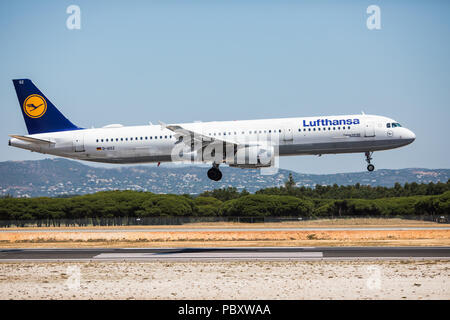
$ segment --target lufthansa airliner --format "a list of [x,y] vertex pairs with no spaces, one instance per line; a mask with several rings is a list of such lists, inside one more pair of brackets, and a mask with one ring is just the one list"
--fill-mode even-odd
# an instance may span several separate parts
[[362,114],[310,117],[231,121],[195,122],[191,123],[126,126],[115,124],[90,129],[79,127],[66,118],[44,94],[28,79],[18,79],[13,82],[28,132],[28,135],[10,135],[9,145],[36,152],[81,160],[119,164],[163,162],[190,161],[212,164],[207,174],[210,179],[218,181],[223,177],[218,165],[225,164],[240,168],[272,168],[279,156],[336,154],[345,153],[360,153],[365,155],[368,171],[373,171],[375,167],[371,162],[373,152],[397,148],[408,145],[414,141],[416,137],[414,133],[388,117]]

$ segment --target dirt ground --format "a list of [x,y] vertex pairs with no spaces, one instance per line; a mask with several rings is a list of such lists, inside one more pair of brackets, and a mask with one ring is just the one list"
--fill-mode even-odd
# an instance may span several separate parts
[[18,263],[0,263],[0,299],[446,299],[450,299],[450,260],[426,260],[421,261],[405,260],[382,260],[380,261],[242,261],[200,262],[138,262]]
[[[189,223],[180,225],[147,225],[125,226],[116,226],[62,227],[45,227],[45,229],[71,229],[75,228],[80,230],[87,229],[127,229],[131,228],[136,229],[153,229],[168,228],[172,229],[189,228],[247,228],[312,228],[316,227],[325,228],[341,228],[355,227],[364,228],[395,227],[450,227],[450,224],[443,224],[430,221],[412,220],[393,218],[350,218],[348,219],[325,219],[298,221],[293,221],[262,223],[214,222]],[[9,228],[1,230],[30,230],[41,229],[37,227],[26,227],[22,228]]]
[[[73,227],[51,228],[35,228],[37,227],[1,229],[0,236],[0,248],[32,248],[115,247],[168,247],[259,246],[450,246],[450,230],[433,230],[432,227],[449,227],[450,225],[418,220],[361,218],[359,219],[329,219],[275,223],[201,223],[172,226],[126,226],[77,228]],[[400,228],[431,228],[422,230],[347,230],[343,228],[381,228],[379,227]],[[271,230],[263,231],[251,229],[274,228],[280,229],[287,228],[331,228],[344,229],[327,231],[323,230]],[[154,232],[148,230],[164,228],[168,230]],[[179,230],[188,228],[194,231]],[[221,230],[211,230],[212,227]]]
[[450,230],[367,230],[363,231],[355,230],[319,231],[253,231],[249,230],[243,231],[177,231],[159,232],[137,231],[123,232],[119,231],[99,232],[54,232],[50,231],[40,232],[0,232],[0,248],[33,248],[104,247],[202,247],[225,246],[450,246]]

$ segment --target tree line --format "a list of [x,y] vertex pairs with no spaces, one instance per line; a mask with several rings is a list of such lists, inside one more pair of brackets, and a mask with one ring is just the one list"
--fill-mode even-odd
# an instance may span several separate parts
[[[450,180],[445,183],[440,182],[436,183],[431,182],[427,184],[419,184],[415,182],[402,185],[397,183],[392,187],[385,187],[379,186],[373,187],[369,185],[362,185],[358,183],[354,185],[343,185],[339,186],[336,184],[323,186],[318,184],[313,188],[304,186],[296,187],[291,173],[284,186],[260,189],[254,194],[277,195],[287,195],[302,198],[329,199],[375,199],[395,197],[404,197],[426,195],[439,195],[450,190]],[[236,188],[230,187],[229,188],[219,189],[204,192],[199,196],[207,196],[214,197],[222,201],[226,201],[250,194],[245,189],[240,193]]]
[[392,187],[388,187],[364,185],[358,183],[354,185],[343,185],[339,186],[336,184],[329,186],[316,185],[315,188],[303,187],[296,187],[291,173],[288,179],[283,186],[276,188],[271,188],[261,189],[255,193],[259,194],[288,195],[299,197],[304,197],[326,199],[374,199],[394,197],[404,197],[424,195],[438,195],[450,190],[450,180],[445,183],[440,182],[436,183],[431,182],[427,184],[419,184],[415,182],[402,185],[397,183]]
[[[252,194],[244,190],[240,192],[234,188],[219,189],[196,196],[165,194],[154,194],[149,192],[131,191],[111,191],[66,198],[13,198],[7,197],[0,199],[0,226],[20,225],[20,221],[35,220],[40,224],[48,226],[63,220],[71,220],[80,225],[89,224],[101,224],[111,223],[119,225],[131,217],[238,217],[281,217],[362,216],[377,216],[384,217],[418,215],[424,215],[432,217],[450,213],[450,198],[449,183],[419,185],[412,188],[406,185],[399,187],[377,189],[378,187],[370,189],[366,186],[336,187],[296,188],[291,177],[283,187],[264,189]],[[378,197],[372,195],[365,197],[367,190],[379,190]],[[422,190],[421,194],[410,194],[411,190]]]

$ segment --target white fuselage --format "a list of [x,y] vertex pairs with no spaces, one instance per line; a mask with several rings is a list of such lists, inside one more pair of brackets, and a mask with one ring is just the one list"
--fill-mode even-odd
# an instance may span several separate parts
[[[204,136],[231,141],[241,144],[248,143],[264,143],[269,141],[278,148],[280,156],[371,152],[396,148],[407,145],[414,141],[415,137],[414,133],[408,129],[402,127],[393,120],[382,116],[366,115],[349,115],[345,116],[334,116],[256,120],[199,122],[181,124],[183,128],[202,133]],[[129,126],[113,125],[101,128],[44,133],[26,136],[52,142],[53,143],[35,143],[13,138],[9,141],[9,145],[37,152],[70,158],[91,161],[110,163],[130,163],[163,162],[173,161],[172,151],[178,140],[172,131],[161,125]]]

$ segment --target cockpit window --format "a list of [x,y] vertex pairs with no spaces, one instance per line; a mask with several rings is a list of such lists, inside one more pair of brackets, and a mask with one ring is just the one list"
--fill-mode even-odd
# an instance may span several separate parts
[[387,128],[391,128],[391,123],[388,123],[386,124]]
[[392,127],[394,128],[396,127],[400,127],[402,126],[398,123],[392,123]]

